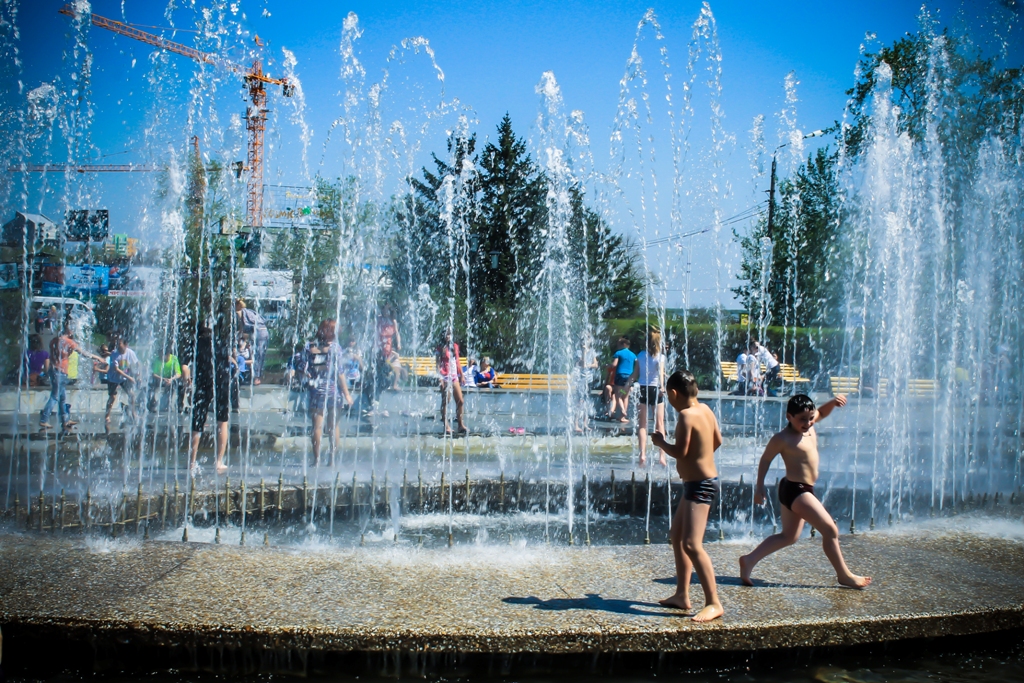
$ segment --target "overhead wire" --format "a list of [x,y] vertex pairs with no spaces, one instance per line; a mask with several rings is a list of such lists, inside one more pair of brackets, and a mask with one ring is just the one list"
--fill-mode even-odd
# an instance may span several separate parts
[[[662,245],[682,240],[699,234],[703,234],[709,232],[714,229],[715,224],[711,224],[702,228],[673,234],[647,241],[644,245],[648,248]],[[730,225],[744,221],[754,217],[760,213],[767,203],[767,200],[764,200],[720,221],[719,225]]]

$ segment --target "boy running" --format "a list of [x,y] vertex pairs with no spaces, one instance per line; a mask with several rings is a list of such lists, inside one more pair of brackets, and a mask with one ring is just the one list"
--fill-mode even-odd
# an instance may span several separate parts
[[692,619],[697,622],[705,622],[721,617],[724,613],[718,597],[714,569],[702,543],[711,506],[719,490],[714,454],[723,442],[716,417],[708,407],[697,402],[698,386],[693,374],[688,371],[677,371],[670,376],[666,383],[666,396],[671,406],[679,412],[676,428],[676,444],[669,444],[661,432],[656,430],[652,438],[654,445],[677,460],[677,470],[684,483],[683,498],[680,502],[671,524],[671,543],[673,548],[677,573],[677,586],[675,595],[659,602],[665,606],[690,610],[689,588],[691,573],[696,569],[705,597],[705,606]]
[[871,583],[871,578],[854,575],[846,565],[839,546],[837,525],[814,494],[814,485],[818,477],[819,456],[814,422],[828,416],[835,408],[847,405],[845,396],[839,395],[818,409],[807,395],[800,394],[792,397],[788,403],[786,417],[789,425],[772,437],[766,447],[759,464],[755,502],[763,506],[766,496],[764,481],[771,463],[781,453],[787,475],[778,482],[778,494],[781,505],[782,533],[769,536],[753,552],[739,558],[741,580],[745,585],[752,586],[751,573],[755,565],[766,556],[798,541],[805,520],[822,535],[823,550],[837,573],[838,583],[853,588],[862,589]]

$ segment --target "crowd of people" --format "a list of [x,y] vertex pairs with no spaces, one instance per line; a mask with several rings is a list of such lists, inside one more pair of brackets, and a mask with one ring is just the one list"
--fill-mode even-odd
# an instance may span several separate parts
[[[105,419],[108,424],[119,397],[127,420],[137,421],[137,406],[144,402],[151,413],[166,404],[192,416],[190,468],[197,472],[196,455],[209,410],[216,410],[216,469],[223,472],[229,412],[239,410],[239,388],[261,384],[269,337],[266,320],[239,299],[235,303],[236,322],[234,344],[215,343],[213,329],[201,323],[193,340],[179,346],[180,355],[167,350],[152,359],[149,373],[142,373],[140,360],[125,338],[113,336],[93,356],[75,343],[68,324],[45,350],[38,334],[30,335],[24,373],[30,386],[49,380],[51,395],[40,416],[40,429],[51,430],[50,417],[56,409],[62,430],[73,428],[66,392],[70,364],[80,356],[93,359],[93,372],[108,391]],[[285,381],[303,397],[300,405],[310,417],[313,460],[319,464],[325,432],[332,454],[337,448],[341,417],[389,417],[378,405],[380,394],[387,389],[398,390],[406,373],[399,358],[403,340],[392,309],[384,305],[377,316],[372,350],[367,361],[354,335],[341,347],[336,319],[322,320],[313,338],[291,357]],[[631,396],[636,402],[635,416],[640,466],[647,465],[649,434],[665,433],[667,363],[660,331],[652,327],[639,354],[632,352],[630,338],[619,337],[604,376],[599,381],[604,406],[597,418],[629,425]],[[446,332],[435,349],[435,370],[440,393],[441,417],[446,433],[466,434],[464,388],[500,388],[491,357],[469,357],[465,366],[460,365],[461,348]],[[780,362],[764,345],[753,339],[737,358],[737,394],[774,395],[773,384],[779,374]],[[585,343],[578,360],[577,377],[569,384],[580,389],[569,399],[574,431],[582,434],[594,413],[590,394],[599,365],[596,352]],[[665,448],[656,448],[661,465],[667,464]],[[454,431],[448,420],[450,404],[454,403]]]

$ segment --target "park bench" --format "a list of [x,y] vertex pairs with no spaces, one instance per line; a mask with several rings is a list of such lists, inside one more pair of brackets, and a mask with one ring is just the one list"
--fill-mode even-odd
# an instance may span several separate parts
[[780,363],[780,369],[779,376],[784,383],[788,383],[794,386],[794,393],[806,393],[812,380],[801,376],[796,366],[790,364]]
[[506,373],[497,373],[496,382],[500,389],[507,389],[533,391],[567,391],[569,387],[569,376],[565,374],[550,374]]
[[[417,357],[403,357],[399,359],[401,366],[407,370],[410,375],[417,377],[437,377],[437,364],[435,356],[419,356]],[[467,363],[467,357],[464,356],[459,358],[459,365],[464,368]]]
[[722,374],[726,384],[738,381],[738,365],[736,362],[726,361],[721,362]]
[[933,398],[937,393],[937,382],[933,379],[907,379],[906,392],[908,396]]
[[[929,398],[936,396],[938,392],[938,382],[933,379],[913,378],[907,380],[905,390],[906,396]],[[860,395],[860,377],[832,376],[830,380],[830,385],[833,395],[837,394]],[[879,378],[877,395],[883,398],[888,397],[890,382],[889,378]]]
[[830,387],[833,395],[843,394],[846,395],[858,395],[860,390],[860,378],[856,376],[830,376]]
[[[780,363],[779,378],[783,381],[784,385],[789,384],[794,387],[794,393],[806,392],[806,388],[810,385],[810,380],[801,376],[796,366],[790,364]],[[738,363],[730,361],[723,361],[721,364],[723,377],[725,381],[726,386],[731,386],[732,383],[738,382]],[[762,376],[766,373],[767,369],[762,363],[761,370]]]

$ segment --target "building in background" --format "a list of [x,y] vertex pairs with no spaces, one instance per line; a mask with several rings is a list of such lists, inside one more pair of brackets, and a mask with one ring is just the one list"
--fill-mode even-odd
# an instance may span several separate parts
[[61,247],[63,240],[63,231],[54,221],[40,214],[16,212],[15,218],[5,224],[2,228],[2,240],[4,246],[26,249],[33,252],[43,247]]

